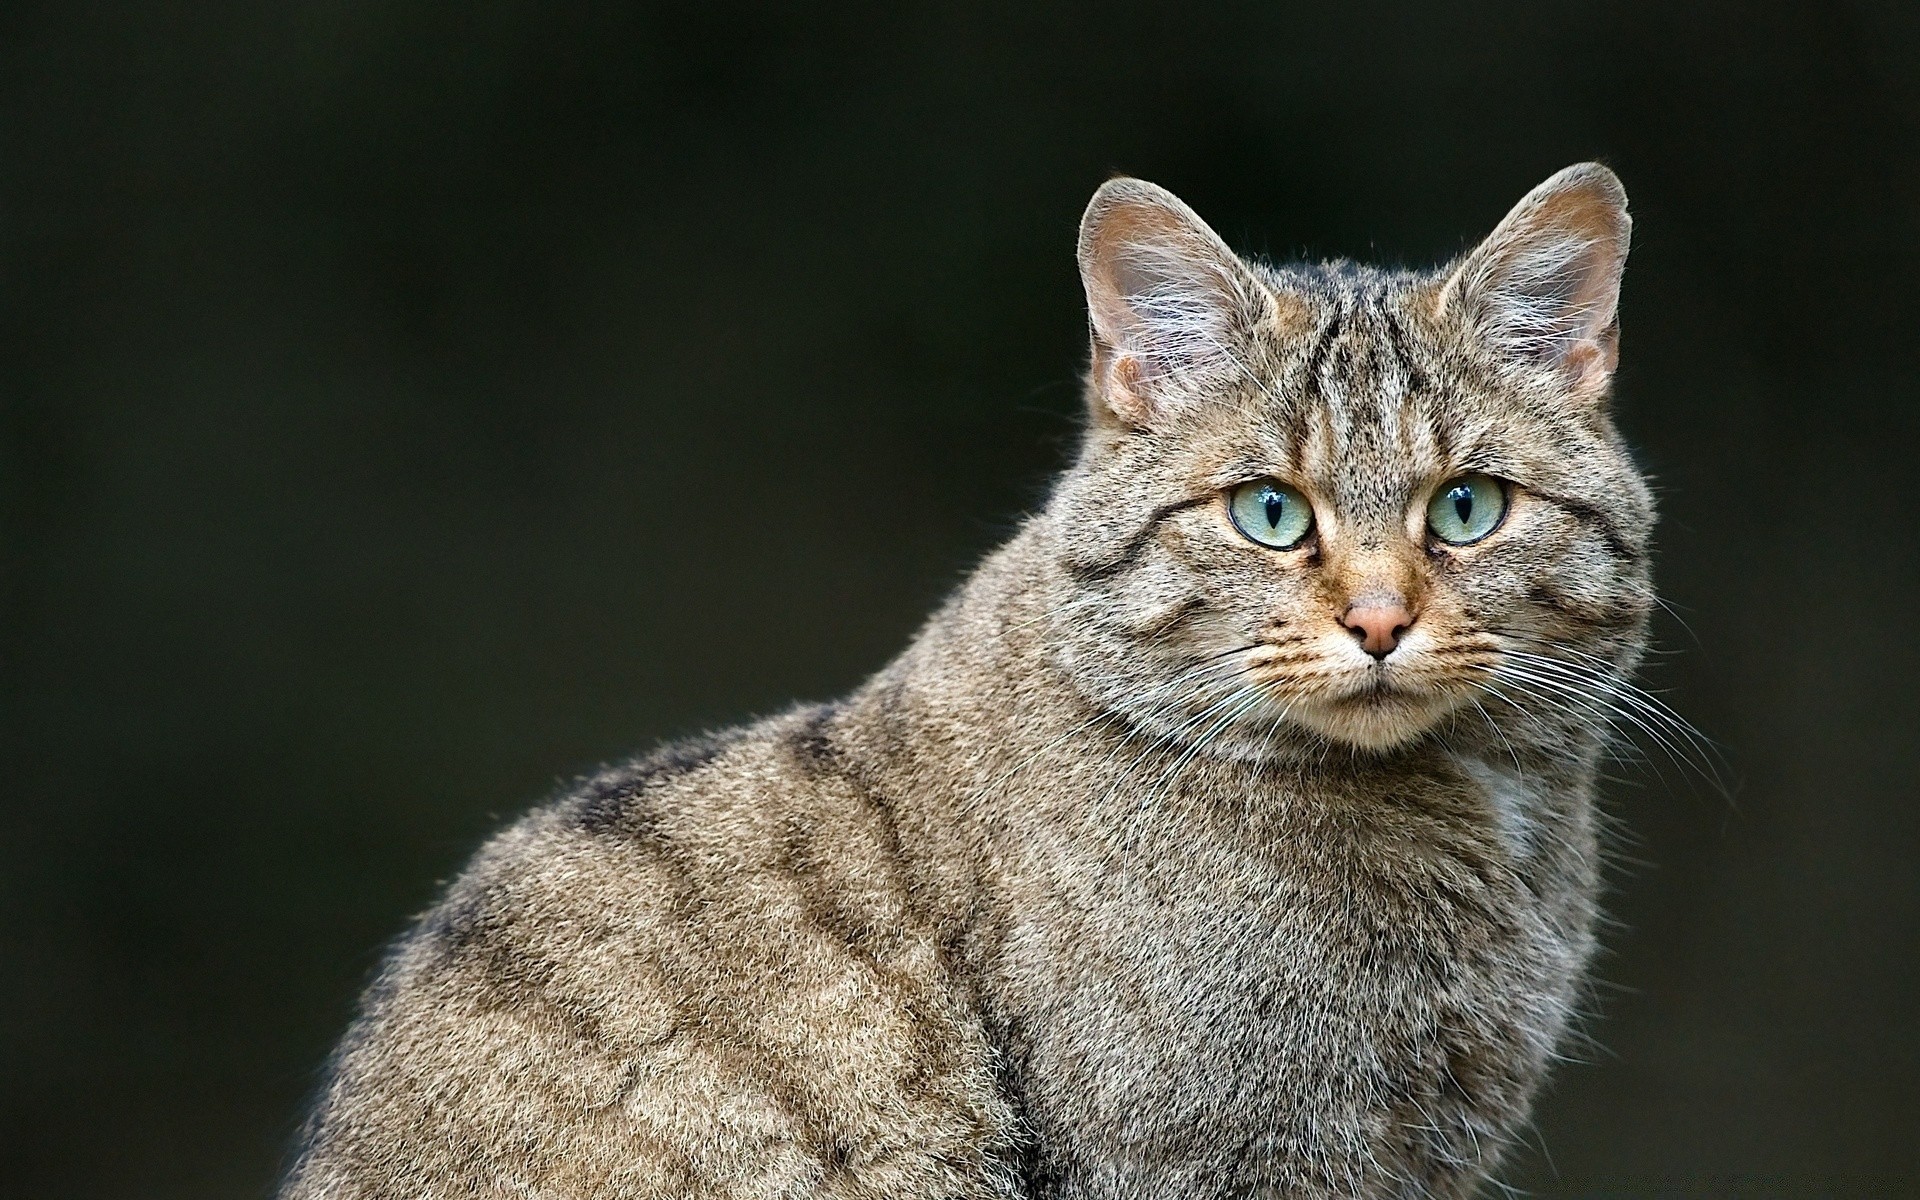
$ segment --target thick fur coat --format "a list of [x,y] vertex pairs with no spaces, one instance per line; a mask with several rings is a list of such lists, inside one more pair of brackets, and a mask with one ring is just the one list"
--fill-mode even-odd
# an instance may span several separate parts
[[[1238,259],[1185,205],[1151,184],[1115,179],[1093,198],[1078,248],[1094,327],[1087,436],[1046,507],[990,558],[899,658],[850,698],[666,750],[595,776],[495,838],[392,954],[334,1060],[285,1200],[649,1197],[1444,1197],[1469,1195],[1496,1166],[1566,1032],[1592,946],[1598,856],[1591,792],[1614,715],[1628,710],[1649,607],[1650,498],[1607,413],[1628,222],[1618,181],[1590,163],[1547,180],[1463,261],[1427,275],[1332,264],[1274,268]],[[1309,532],[1288,543],[1246,524],[1295,503],[1309,505]],[[1447,538],[1449,503],[1463,523],[1497,498],[1495,526],[1471,542]]]

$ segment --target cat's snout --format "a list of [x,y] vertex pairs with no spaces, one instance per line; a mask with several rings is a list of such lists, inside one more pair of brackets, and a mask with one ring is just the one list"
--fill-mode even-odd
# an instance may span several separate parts
[[1360,642],[1362,649],[1377,659],[1383,659],[1394,650],[1415,619],[1402,597],[1368,598],[1354,602],[1342,617],[1342,623]]

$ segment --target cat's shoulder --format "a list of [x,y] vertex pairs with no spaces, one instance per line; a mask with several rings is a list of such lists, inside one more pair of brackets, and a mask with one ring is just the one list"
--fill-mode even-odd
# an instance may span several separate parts
[[591,928],[597,938],[648,940],[642,930],[726,923],[729,915],[766,917],[771,900],[792,896],[799,920],[814,893],[850,889],[854,875],[878,883],[900,879],[897,840],[886,803],[866,790],[828,731],[838,711],[834,704],[799,708],[759,722],[675,742],[580,778],[487,842],[416,928],[415,939],[460,955],[478,941],[570,941]]
[[[439,1179],[462,1178],[469,1160],[448,1163],[449,1147],[483,1147],[494,1161],[551,1163],[552,1194],[602,1194],[623,1171],[692,1169],[714,1194],[751,1195],[782,1171],[803,1182],[858,1169],[870,1195],[987,1195],[1013,1120],[992,1084],[992,1056],[936,941],[916,914],[887,807],[864,792],[832,731],[833,708],[811,708],[665,747],[582,778],[491,839],[394,950],[339,1052],[317,1119],[324,1151],[301,1169],[316,1180],[374,1159]],[[391,1193],[426,1194],[409,1178]],[[692,1181],[662,1194],[693,1194]]]

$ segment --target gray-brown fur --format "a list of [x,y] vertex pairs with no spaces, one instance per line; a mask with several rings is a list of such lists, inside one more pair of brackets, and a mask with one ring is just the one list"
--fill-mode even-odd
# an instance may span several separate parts
[[[1651,504],[1605,410],[1626,213],[1616,180],[1589,164],[1542,184],[1475,255],[1432,276],[1337,265],[1270,268],[1235,260],[1183,205],[1150,185],[1116,179],[1094,198],[1080,244],[1095,326],[1087,437],[1046,507],[984,565],[899,658],[853,696],[602,773],[497,837],[395,951],[337,1056],[285,1197],[989,1197],[1466,1196],[1496,1165],[1564,1033],[1592,944],[1597,863],[1591,794],[1605,727],[1540,673],[1582,670],[1591,695],[1625,687],[1644,638]],[[1514,481],[1507,523],[1477,546],[1439,548],[1420,532],[1426,494],[1468,469]],[[1309,546],[1269,551],[1235,532],[1220,497],[1235,482],[1270,474],[1305,490],[1321,523]],[[1418,612],[1403,648],[1375,663],[1339,622],[1349,600],[1385,589]]]

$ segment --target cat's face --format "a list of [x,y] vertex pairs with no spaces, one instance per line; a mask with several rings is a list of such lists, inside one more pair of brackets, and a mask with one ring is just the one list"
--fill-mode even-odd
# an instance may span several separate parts
[[1627,234],[1624,198],[1610,172],[1591,166],[1564,171],[1525,199],[1487,242],[1455,268],[1428,277],[1337,266],[1275,270],[1241,262],[1183,205],[1153,186],[1119,179],[1100,190],[1083,227],[1081,252],[1095,326],[1089,443],[1049,507],[1068,581],[1060,602],[1063,658],[1089,695],[1169,740],[1247,754],[1319,739],[1380,751],[1432,734],[1545,741],[1581,733],[1581,713],[1539,678],[1604,680],[1632,667],[1652,599],[1645,563],[1652,502],[1605,413],[1615,339],[1614,308]]

